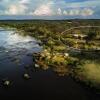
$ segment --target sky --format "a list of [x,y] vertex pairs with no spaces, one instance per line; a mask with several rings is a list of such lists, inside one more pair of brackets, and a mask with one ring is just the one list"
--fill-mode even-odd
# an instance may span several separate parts
[[30,18],[37,19],[57,19],[61,18],[62,19],[79,18],[91,18],[89,19],[93,18],[96,19],[100,18],[100,0],[0,0],[0,18],[10,18],[8,17],[15,18],[24,18],[29,19],[27,18],[32,19]]

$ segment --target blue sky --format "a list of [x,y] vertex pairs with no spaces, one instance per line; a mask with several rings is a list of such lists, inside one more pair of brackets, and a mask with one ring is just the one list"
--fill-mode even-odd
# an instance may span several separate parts
[[59,18],[65,19],[68,18],[93,18],[97,19],[95,18],[100,18],[100,0],[0,0],[0,17],[3,16],[13,16],[13,17],[17,16],[21,17],[23,16],[27,18],[44,18],[42,19],[48,18],[52,18],[50,19],[56,18],[54,19]]

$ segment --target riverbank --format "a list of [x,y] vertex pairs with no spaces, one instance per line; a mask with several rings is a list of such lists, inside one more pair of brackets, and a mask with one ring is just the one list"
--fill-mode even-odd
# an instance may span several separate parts
[[[99,96],[91,91],[87,89],[78,82],[72,78],[70,75],[66,74],[66,71],[69,73],[69,71],[63,69],[65,67],[60,67],[60,65],[58,70],[55,65],[55,70],[52,69],[52,67],[54,68],[54,66],[51,67],[51,65],[48,70],[47,66],[39,67],[36,64],[36,63],[33,58],[33,51],[35,55],[36,53],[37,59],[38,57],[39,51],[41,55],[42,53],[43,52],[49,52],[47,51],[43,51],[41,52],[40,49],[41,49],[38,45],[36,40],[34,40],[34,38],[28,36],[22,37],[21,35],[15,34],[11,34],[15,32],[13,31],[8,31],[4,30],[6,31],[0,31],[0,98],[3,99],[7,99],[11,97],[18,98],[19,100],[19,97],[23,99],[30,98],[38,100],[38,99],[41,100],[41,98],[45,100],[49,100],[54,99],[63,100],[67,99],[68,100],[72,99],[71,100],[75,99],[80,100],[80,99],[83,100],[95,99],[99,100]],[[62,53],[60,54],[58,54],[61,59],[59,60],[63,59]],[[68,56],[67,53],[66,56]]]
[[[89,27],[90,29],[85,30],[83,33],[84,29],[74,30],[66,34],[59,34],[62,33],[58,31],[64,31],[65,27],[66,28],[62,23],[59,25],[62,25],[61,29],[57,26],[59,26],[58,23],[60,23],[60,22],[56,22],[51,24],[47,22],[39,22],[42,24],[38,25],[36,21],[34,25],[34,22],[33,25],[29,25],[32,23],[28,23],[24,22],[23,24],[19,24],[13,23],[15,24],[10,24],[10,27],[14,27],[21,31],[19,34],[25,35],[29,35],[36,38],[36,39],[42,41],[38,44],[41,45],[42,45],[44,50],[41,53],[33,54],[33,59],[35,62],[35,67],[38,68],[45,70],[52,69],[57,75],[61,76],[70,75],[74,77],[79,77],[80,81],[89,81],[88,83],[89,85],[93,84],[93,87],[97,87],[98,89],[98,85],[95,84],[99,84],[100,80],[98,79],[100,78],[98,75],[94,86],[94,80],[96,76],[94,75],[92,75],[91,77],[91,69],[95,70],[94,71],[94,74],[96,73],[98,69],[95,68],[97,67],[90,68],[89,66],[88,73],[82,69],[83,65],[87,60],[92,62],[93,61],[94,61],[100,65],[97,61],[98,60],[99,62],[100,57],[99,57],[97,52],[96,51],[94,55],[92,54],[94,53],[88,53],[89,56],[84,56],[84,54],[82,51],[77,53],[71,52],[66,48],[66,46],[73,47],[77,49],[82,49],[86,50],[90,49],[91,50],[96,47],[99,47],[99,41],[100,30],[99,28],[93,29]],[[78,37],[73,37],[73,36],[72,32],[76,32],[74,34],[78,33],[79,34],[87,34],[87,37],[85,38]],[[79,73],[82,71],[84,72],[83,74],[91,78],[83,78],[83,75]],[[67,22],[62,22],[66,25],[68,25],[71,27]],[[94,31],[96,34],[96,36],[93,36],[94,32],[93,34]],[[79,71],[76,70],[81,66]],[[71,25],[75,23],[73,22],[72,22]],[[93,55],[93,56],[92,58],[91,55]],[[92,36],[91,37],[91,38],[88,37]],[[76,71],[78,73],[76,74]],[[88,67],[83,67],[86,68]],[[57,23],[57,25],[55,24]],[[84,41],[85,39],[85,43]],[[98,42],[95,42],[96,41]]]

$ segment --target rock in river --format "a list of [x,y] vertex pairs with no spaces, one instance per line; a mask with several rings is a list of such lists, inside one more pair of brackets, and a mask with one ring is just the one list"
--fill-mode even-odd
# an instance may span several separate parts
[[29,74],[25,73],[24,76],[25,79],[30,79],[30,78]]
[[7,87],[10,86],[11,82],[10,80],[3,80],[3,85]]

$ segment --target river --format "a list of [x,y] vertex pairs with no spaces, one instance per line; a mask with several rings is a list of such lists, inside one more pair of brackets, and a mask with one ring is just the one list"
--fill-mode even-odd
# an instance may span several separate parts
[[[56,98],[54,99],[65,100],[99,100],[99,95],[93,92],[79,83],[78,83],[70,77],[68,76],[60,77],[58,76],[50,69],[46,71],[44,71],[40,69],[35,69],[33,65],[34,65],[34,63],[32,59],[32,54],[36,52],[40,52],[42,49],[42,47],[40,47],[35,39],[31,37],[27,36],[21,36],[17,34],[12,34],[15,32],[11,30],[0,30],[0,98],[3,97],[3,98],[12,97],[20,98],[20,97],[24,98],[28,97],[37,98],[34,100],[38,99],[49,100]],[[11,82],[11,86],[7,87],[4,87],[2,84],[2,80],[6,79],[4,80],[10,80]],[[28,73],[29,74],[31,78],[29,80],[25,80],[23,77],[24,73]]]

